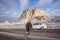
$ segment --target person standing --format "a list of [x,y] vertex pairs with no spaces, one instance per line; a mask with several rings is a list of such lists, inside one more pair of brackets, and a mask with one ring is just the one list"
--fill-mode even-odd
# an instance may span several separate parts
[[32,23],[31,22],[27,22],[26,27],[26,29],[29,36],[30,34],[31,29],[32,31]]

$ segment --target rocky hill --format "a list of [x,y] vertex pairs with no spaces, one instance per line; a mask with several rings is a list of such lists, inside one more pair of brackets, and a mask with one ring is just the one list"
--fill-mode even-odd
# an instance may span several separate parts
[[30,20],[30,21],[34,22],[38,22],[41,21],[39,22],[46,20],[47,20],[51,18],[53,18],[53,16],[47,13],[42,10],[35,8],[30,8],[28,9],[23,11],[22,15],[21,15],[17,21],[20,22],[18,21],[22,22],[26,22]]

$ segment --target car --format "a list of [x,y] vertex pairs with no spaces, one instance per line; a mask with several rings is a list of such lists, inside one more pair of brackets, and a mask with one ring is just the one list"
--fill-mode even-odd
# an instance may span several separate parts
[[36,23],[32,25],[32,29],[46,29],[47,27],[47,25],[43,23]]

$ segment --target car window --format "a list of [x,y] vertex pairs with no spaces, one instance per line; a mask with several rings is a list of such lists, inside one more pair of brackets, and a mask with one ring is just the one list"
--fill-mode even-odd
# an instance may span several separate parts
[[42,25],[42,23],[36,23],[33,25]]
[[34,25],[39,25],[39,23],[35,23]]

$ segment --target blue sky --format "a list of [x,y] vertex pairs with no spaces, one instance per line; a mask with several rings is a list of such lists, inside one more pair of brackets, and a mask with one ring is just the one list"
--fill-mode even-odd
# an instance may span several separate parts
[[17,19],[18,19],[18,17],[22,14],[23,10],[27,9],[28,8],[37,8],[47,12],[52,15],[60,16],[60,0],[0,0],[0,22],[3,22],[7,20],[9,21],[13,21]]

